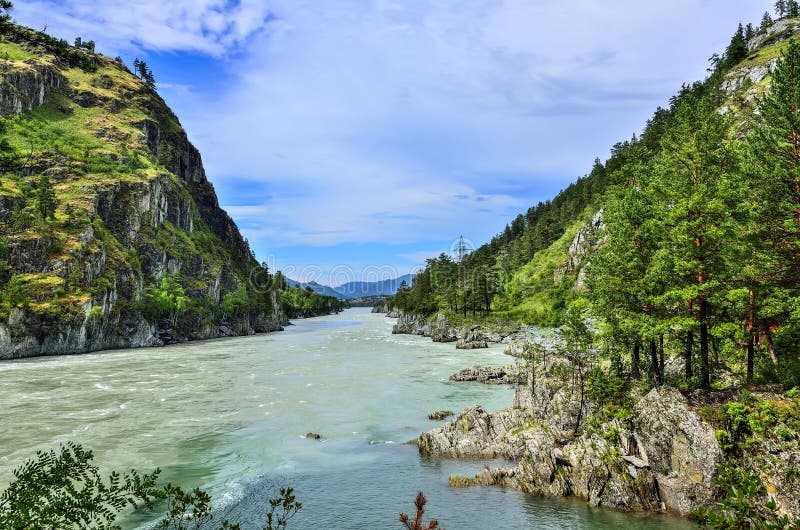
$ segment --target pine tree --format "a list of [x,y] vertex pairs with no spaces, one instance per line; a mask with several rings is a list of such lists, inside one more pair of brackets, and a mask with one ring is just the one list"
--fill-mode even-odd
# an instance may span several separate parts
[[747,40],[745,36],[745,31],[743,25],[739,23],[737,30],[733,36],[726,50],[725,57],[725,65],[729,68],[737,64],[747,56]]
[[745,28],[745,41],[748,43],[755,37],[756,33],[755,29],[752,23],[748,23]]
[[134,61],[134,70],[138,77],[143,80],[148,87],[155,89],[155,81],[153,73],[151,69],[147,66],[146,62],[135,58]]
[[[672,306],[672,326],[688,326],[699,331],[701,372],[701,386],[710,388],[709,337],[715,303],[724,299],[729,286],[725,282],[731,275],[729,267],[737,261],[735,255],[742,246],[735,244],[740,236],[739,221],[744,201],[740,182],[737,151],[728,142],[729,120],[716,112],[716,108],[709,99],[685,90],[676,106],[673,119],[662,140],[662,153],[656,158],[653,187],[665,207],[663,223],[667,234],[667,243],[658,254],[653,275],[666,279],[668,287],[661,297],[663,303]],[[684,311],[690,302],[694,307],[688,323]]]
[[11,19],[10,13],[13,9],[13,3],[9,0],[0,0],[0,24],[4,24],[8,23]]
[[775,3],[775,11],[779,18],[781,18],[785,16],[787,11],[787,4],[786,0],[777,0]]
[[43,219],[55,219],[55,212],[58,205],[58,200],[49,177],[46,175],[42,175],[37,186],[35,198],[36,202],[36,206]]
[[769,12],[765,12],[762,17],[761,24],[760,22],[759,32],[762,33],[766,31],[773,23],[772,18]]
[[800,44],[792,40],[783,51],[782,56],[771,73],[771,90],[757,101],[758,112],[752,133],[746,138],[750,158],[751,201],[755,210],[755,229],[752,235],[757,267],[753,276],[759,287],[756,298],[756,315],[761,333],[765,336],[772,363],[779,363],[779,349],[784,354],[793,350],[797,353],[797,338],[800,333],[800,315],[796,308],[800,306],[800,115],[796,112],[800,105]]
[[800,43],[790,40],[779,61],[771,73],[772,83],[770,92],[758,100],[759,112],[750,143],[753,155],[761,170],[759,189],[763,194],[765,210],[762,215],[770,228],[770,239],[785,262],[786,269],[783,280],[786,284],[797,285],[800,280],[800,117],[797,110],[800,106]]
[[630,147],[625,154],[625,164],[614,177],[621,183],[612,189],[604,211],[607,241],[592,259],[592,264],[587,282],[596,313],[605,316],[607,327],[608,342],[615,345],[624,344],[631,350],[631,376],[636,378],[640,377],[639,356],[641,341],[657,335],[657,307],[656,298],[660,290],[660,281],[652,276],[652,264],[663,238],[662,212],[649,189],[644,186],[643,178],[650,171],[645,162],[646,150],[642,147]]

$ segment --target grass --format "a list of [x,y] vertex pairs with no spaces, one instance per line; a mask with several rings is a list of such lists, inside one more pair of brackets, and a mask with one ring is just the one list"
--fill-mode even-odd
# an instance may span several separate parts
[[[29,72],[36,66],[58,70],[65,79],[67,89],[51,94],[48,103],[22,115],[6,118],[7,137],[27,175],[13,174],[0,175],[0,195],[13,198],[36,218],[27,227],[12,234],[0,221],[0,227],[12,240],[35,239],[50,236],[54,242],[47,260],[58,264],[55,270],[33,275],[15,274],[6,285],[0,285],[0,316],[7,317],[9,309],[22,303],[35,313],[44,315],[80,311],[82,305],[109,287],[121,265],[140,275],[143,261],[136,251],[124,247],[96,216],[92,222],[96,240],[85,243],[80,239],[87,229],[100,191],[118,188],[122,184],[146,186],[155,179],[161,179],[170,201],[181,198],[192,208],[193,232],[187,232],[167,222],[156,228],[146,224],[137,235],[137,247],[148,244],[185,264],[193,257],[201,256],[204,273],[195,280],[186,280],[187,287],[202,290],[219,274],[225,263],[232,262],[230,252],[202,221],[184,184],[149,151],[140,123],[147,119],[157,122],[162,129],[162,137],[183,132],[178,120],[155,93],[143,87],[143,82],[115,61],[97,54],[97,69],[90,71],[75,67],[63,67],[64,63],[33,42],[19,44],[0,39],[0,61],[8,72]],[[54,220],[40,220],[35,211],[35,191],[45,171],[60,202]],[[105,250],[108,260],[99,277],[87,284],[81,272],[83,256]],[[139,195],[119,198],[123,208],[132,208]],[[64,277],[63,270],[71,261],[72,273]],[[78,97],[92,104],[87,107],[78,104]],[[232,266],[245,279],[247,273]]]
[[583,218],[571,224],[560,238],[547,248],[536,253],[532,260],[519,269],[504,286],[504,294],[495,298],[495,315],[524,323],[545,326],[557,325],[565,303],[572,295],[572,287],[576,278],[575,274],[567,274],[558,284],[554,280],[554,273],[557,268],[565,263],[565,259],[568,255],[569,247],[578,232],[591,218],[590,212],[586,211]]
[[0,40],[0,60],[9,61],[22,61],[31,59],[36,56],[18,44],[2,40]]

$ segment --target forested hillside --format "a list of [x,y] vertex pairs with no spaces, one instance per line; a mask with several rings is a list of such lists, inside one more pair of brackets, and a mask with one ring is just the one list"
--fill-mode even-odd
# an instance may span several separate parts
[[399,291],[393,305],[408,313],[431,314],[440,311],[467,316],[495,315],[538,325],[559,325],[577,315],[599,326],[593,345],[636,377],[644,375],[662,383],[667,359],[677,356],[685,358],[684,381],[710,387],[715,370],[740,370],[743,377],[800,383],[800,368],[797,364],[800,335],[800,62],[800,45],[795,34],[800,22],[784,4],[776,22],[766,13],[759,28],[740,25],[723,53],[712,57],[707,79],[682,86],[664,108],[658,108],[641,133],[613,146],[610,157],[548,202],[538,204],[516,218],[499,235],[458,262],[446,254],[430,260],[410,288]]

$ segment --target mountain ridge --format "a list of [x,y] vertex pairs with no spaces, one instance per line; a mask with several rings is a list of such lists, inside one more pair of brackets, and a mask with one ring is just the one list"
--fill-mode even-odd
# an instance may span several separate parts
[[395,294],[403,282],[410,286],[414,276],[413,274],[406,274],[396,278],[374,281],[351,281],[334,287],[321,284],[315,281],[305,282],[301,282],[291,279],[286,279],[291,286],[298,286],[302,288],[309,287],[319,294],[327,296],[333,296],[340,299],[352,299],[364,297],[385,296],[390,296]]
[[9,23],[2,25],[0,102],[2,158],[0,185],[0,358],[85,352],[113,348],[153,346],[174,342],[279,330],[287,320],[269,286],[270,275],[258,262],[230,216],[220,208],[213,186],[206,176],[199,151],[190,142],[175,115],[152,87],[131,73],[124,64],[33,30]]

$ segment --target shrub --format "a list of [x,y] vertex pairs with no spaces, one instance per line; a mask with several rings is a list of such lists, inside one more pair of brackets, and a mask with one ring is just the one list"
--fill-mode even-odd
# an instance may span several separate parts
[[728,431],[719,429],[714,432],[719,443],[721,448],[726,451],[731,451],[734,447],[734,443],[732,435]]
[[149,287],[146,290],[144,302],[141,307],[142,312],[146,319],[151,322],[156,322],[163,318],[167,318],[174,328],[177,324],[177,320],[189,306],[191,300],[186,295],[176,276],[172,275],[163,276],[158,285]]
[[724,464],[717,468],[717,476],[714,481],[717,491],[718,503],[713,507],[697,510],[695,514],[701,527],[724,529],[754,528],[766,530],[798,529],[798,524],[790,520],[788,516],[780,514],[776,502],[768,493],[759,475],[749,467],[741,467],[729,464]]
[[92,463],[93,454],[76,444],[68,443],[57,451],[37,452],[36,457],[13,471],[14,479],[0,496],[0,527],[10,530],[37,528],[114,528],[111,524],[124,507],[150,503],[157,493],[155,485],[159,470],[143,475],[133,471],[123,475],[112,473],[106,480],[100,477],[98,467]]
[[730,428],[731,433],[735,436],[744,433],[749,424],[748,418],[749,412],[748,408],[745,404],[738,402],[732,402],[727,404],[726,412],[727,418]]
[[[213,516],[211,512],[211,496],[197,487],[189,492],[174,484],[158,487],[159,468],[148,474],[141,474],[133,470],[126,474],[112,473],[105,479],[100,476],[98,467],[93,462],[93,453],[74,443],[68,443],[57,450],[36,453],[36,457],[13,471],[14,478],[6,490],[0,493],[0,527],[5,530],[56,529],[74,529],[119,530],[115,522],[119,513],[125,508],[145,506],[152,509],[154,501],[166,502],[167,513],[156,527],[166,530],[182,530],[208,528]],[[281,488],[279,496],[268,500],[269,509],[266,513],[266,524],[261,530],[286,530],[289,521],[303,506],[295,498],[292,488]],[[240,525],[225,520],[218,530],[240,530]]]

